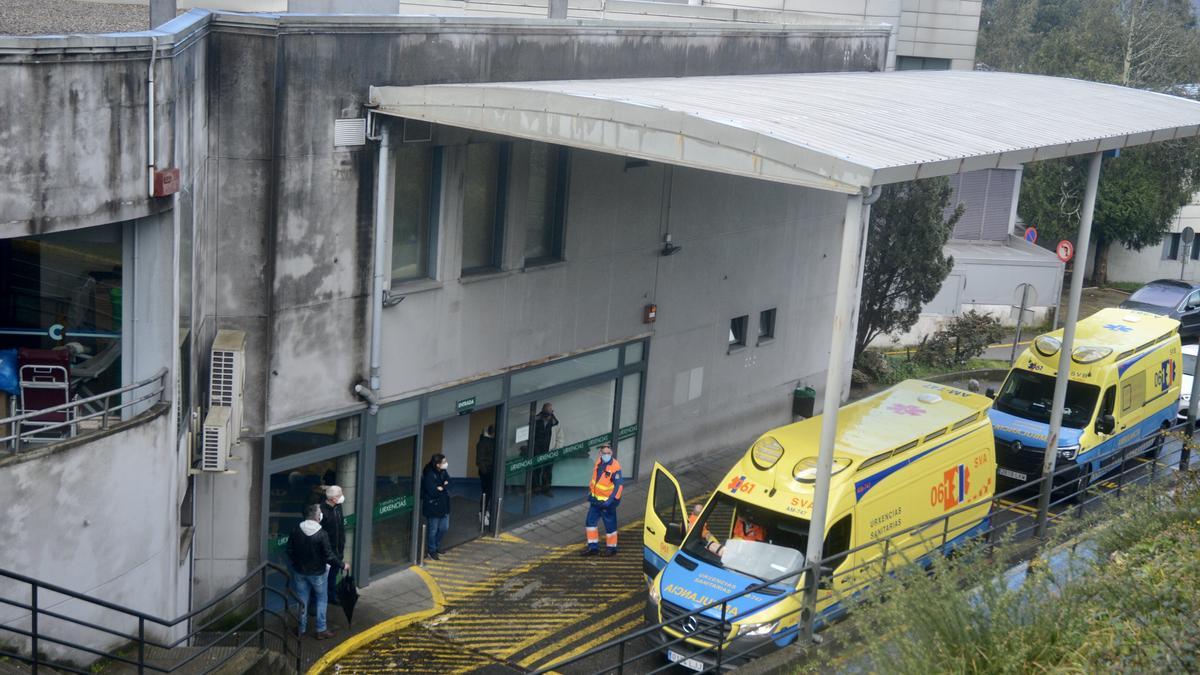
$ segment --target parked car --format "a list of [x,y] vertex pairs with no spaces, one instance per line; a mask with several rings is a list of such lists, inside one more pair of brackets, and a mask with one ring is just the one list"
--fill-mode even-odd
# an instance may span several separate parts
[[1197,357],[1200,352],[1200,345],[1192,344],[1182,346],[1182,385],[1179,404],[1178,421],[1182,422],[1187,420],[1187,411],[1190,401],[1190,396]]
[[1200,284],[1191,282],[1169,279],[1160,279],[1149,283],[1136,291],[1126,300],[1120,304],[1121,308],[1139,310],[1167,316],[1179,320],[1181,324],[1179,331],[1182,338],[1200,336]]

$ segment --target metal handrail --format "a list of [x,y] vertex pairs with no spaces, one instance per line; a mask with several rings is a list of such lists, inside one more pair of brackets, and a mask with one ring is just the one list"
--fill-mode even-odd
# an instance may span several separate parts
[[[31,666],[36,674],[40,665],[73,672],[88,672],[46,657],[38,644],[56,644],[75,651],[135,667],[139,673],[150,672],[171,673],[186,667],[253,622],[255,627],[246,638],[238,638],[232,652],[202,671],[208,673],[220,668],[241,651],[256,642],[259,649],[266,649],[268,638],[277,643],[296,673],[302,672],[302,649],[297,629],[299,622],[292,609],[301,603],[291,589],[289,572],[281,566],[264,562],[209,602],[174,619],[165,619],[0,568],[0,578],[28,586],[30,603],[0,598],[3,603],[26,610],[30,623],[28,630],[9,625],[0,625],[0,633],[9,633],[28,641],[29,654],[12,649],[0,640],[0,654]],[[146,647],[170,650],[192,642],[211,625],[212,620],[197,628],[190,627],[192,620],[225,602],[232,596],[245,591],[245,598],[220,613],[213,621],[221,619],[251,601],[257,600],[257,605],[232,628],[221,631],[218,638],[203,646],[196,652],[167,667],[147,663]],[[94,607],[118,613],[137,622],[136,636],[105,628],[92,622],[47,609],[38,600],[47,593],[61,595],[68,601],[78,601]],[[39,618],[54,618],[57,622],[103,632],[126,639],[130,642],[121,649],[101,649],[48,634],[39,628]],[[147,624],[154,624],[169,629],[184,623],[189,626],[188,632],[176,640],[164,643],[147,637]],[[273,573],[283,575],[285,591],[268,586],[268,575]],[[280,613],[268,607],[267,598],[272,594],[283,598],[284,610]],[[270,618],[282,626],[282,631],[269,627]]]
[[[753,585],[694,610],[682,613],[669,620],[637,629],[566,659],[549,662],[530,671],[536,675],[562,670],[566,665],[579,664],[608,652],[608,656],[597,660],[605,665],[598,673],[621,673],[642,659],[694,638],[686,634],[654,644],[647,649],[631,644],[668,628],[680,634],[677,624],[688,618],[719,611],[722,618],[718,626],[721,632],[729,625],[726,619],[729,603],[741,597],[790,580],[788,590],[772,598],[772,604],[792,596],[803,598],[815,575],[833,591],[833,581],[857,575],[864,578],[834,591],[840,599],[849,599],[871,589],[875,579],[882,579],[904,567],[929,561],[939,552],[946,553],[951,535],[958,536],[979,524],[972,522],[951,526],[950,519],[983,508],[988,508],[987,527],[977,534],[989,552],[997,545],[993,535],[1004,530],[1023,532],[1036,531],[1036,524],[1019,529],[1021,517],[1036,517],[1023,502],[1037,501],[1037,494],[1018,501],[1017,493],[1059,478],[1075,469],[1074,462],[1058,466],[1050,476],[1042,476],[992,496],[988,501],[962,506],[935,518],[904,528],[881,539],[825,557],[816,565],[808,564],[805,569]],[[1054,524],[1072,512],[1081,517],[1089,504],[1110,498],[1120,499],[1128,475],[1156,482],[1169,474],[1164,469],[1188,466],[1186,446],[1154,458],[1132,467],[1127,466],[1158,439],[1153,436],[1113,449],[1092,461],[1119,459],[1119,469],[1105,474],[1101,480],[1116,482],[1116,487],[1104,492],[1098,490],[1095,475],[1089,485],[1080,490],[1077,483],[1069,489],[1055,488],[1054,493],[1067,493],[1051,503],[1053,507],[1070,500],[1079,500],[1070,510],[1049,514],[1050,521]],[[719,672],[734,659],[746,656],[747,652],[729,654],[726,643],[734,636],[729,635],[709,647],[701,648],[692,647],[693,655],[704,655],[716,661],[703,672]],[[797,637],[801,635],[805,621],[818,621],[809,602],[803,601],[779,621],[795,618],[798,622],[787,630]],[[851,568],[826,576],[822,571],[834,567],[850,555],[877,548],[882,553]],[[942,527],[909,543],[899,539],[930,529],[937,525]],[[998,526],[995,517],[1006,512],[1017,518]],[[1186,424],[1177,424],[1160,431],[1162,435],[1183,429]],[[1035,539],[1030,542],[1036,551],[1046,542]],[[658,672],[675,666],[669,663],[648,672]],[[879,574],[864,572],[869,567],[879,567]],[[914,549],[921,552],[914,558],[906,553]],[[796,585],[795,578],[805,576],[805,583]],[[614,649],[617,657],[615,664],[611,657]],[[1004,503],[1008,497],[1013,497],[1012,503]],[[929,544],[940,539],[940,544]]]
[[[12,432],[0,437],[0,447],[9,445],[12,454],[20,453],[23,445],[33,442],[41,443],[47,439],[32,439],[33,435],[65,427],[75,428],[81,421],[102,417],[101,431],[107,431],[109,424],[109,417],[115,413],[143,402],[154,399],[160,402],[165,391],[168,369],[164,367],[148,378],[107,392],[50,407],[23,413],[15,416],[0,418],[0,429],[8,429]],[[22,433],[23,423],[37,418],[64,412],[68,413],[66,421],[51,423],[39,423],[36,429]],[[110,405],[111,399],[152,385],[157,385],[151,391],[114,406]],[[81,415],[79,411],[92,404],[103,402],[100,410]],[[71,438],[88,435],[91,431],[82,434],[72,433]],[[59,442],[59,438],[48,442]]]

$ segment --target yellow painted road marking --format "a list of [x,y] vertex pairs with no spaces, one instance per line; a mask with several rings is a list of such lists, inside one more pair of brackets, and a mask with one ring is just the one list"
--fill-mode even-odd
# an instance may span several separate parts
[[432,617],[442,612],[445,606],[445,599],[436,583],[418,567],[413,567],[417,574],[425,581],[433,601],[433,606],[428,609],[395,616],[371,628],[351,636],[336,646],[314,663],[307,671],[307,675],[318,675],[335,662],[388,634],[399,631],[425,619]]
[[[428,561],[420,573],[444,611],[436,615],[425,615],[420,625],[401,632],[385,629],[377,631],[374,645],[356,640],[357,652],[340,660],[341,673],[401,670],[411,665],[438,672],[468,672],[492,665],[501,667],[510,657],[535,648],[542,659],[564,649],[577,647],[583,628],[589,632],[599,626],[637,625],[642,607],[639,596],[643,592],[641,542],[625,547],[616,558],[579,557],[584,542],[558,547],[532,544],[512,534],[486,542],[500,552],[506,547],[528,554],[530,545],[537,551],[536,556],[508,569],[503,555],[486,555],[484,560],[465,568],[451,552],[439,561]],[[443,663],[441,648],[429,647],[427,636],[433,636],[456,652],[455,661]],[[622,533],[635,539],[642,526],[639,520],[620,529]],[[602,594],[589,581],[602,574],[609,585]],[[526,663],[535,656],[531,655],[521,658]],[[603,614],[614,610],[610,618]],[[581,631],[571,631],[577,624]]]
[[[612,639],[616,636],[623,635],[633,631],[640,627],[643,620],[639,617],[627,621],[617,626],[611,632],[584,643],[573,649],[565,653],[557,655],[555,659],[555,663],[565,661],[584,653],[589,650],[599,646],[605,642]],[[641,606],[633,608],[641,612]],[[616,661],[616,654],[613,654],[613,660]]]
[[[531,667],[546,657],[572,645],[578,640],[578,634],[571,634],[542,648],[520,660],[519,664],[525,667]],[[588,630],[598,632],[606,630],[611,624],[624,621],[632,615],[639,614],[644,610],[642,604],[635,604],[629,608],[614,614],[601,621],[588,625]],[[618,635],[625,631],[618,630],[607,633],[595,644],[599,644],[613,635]],[[587,650],[583,649],[566,654],[557,656],[555,660],[562,660]],[[639,616],[633,624],[639,624],[641,620]]]
[[1037,508],[1027,504],[1020,504],[1004,499],[1002,499],[997,501],[1004,509],[1014,511],[1028,515],[1037,514]]

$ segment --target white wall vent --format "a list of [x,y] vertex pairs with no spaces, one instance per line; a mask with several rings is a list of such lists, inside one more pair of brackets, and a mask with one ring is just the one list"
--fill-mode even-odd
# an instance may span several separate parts
[[240,435],[242,418],[245,350],[245,332],[234,330],[219,330],[214,340],[211,351],[210,362],[209,404],[211,413],[213,408],[220,407],[229,408],[231,437],[230,442],[235,442]]
[[231,417],[229,407],[212,406],[204,422],[200,463],[201,471],[225,472],[231,444]]
[[334,140],[335,147],[363,146],[366,142],[366,118],[361,118],[335,119]]

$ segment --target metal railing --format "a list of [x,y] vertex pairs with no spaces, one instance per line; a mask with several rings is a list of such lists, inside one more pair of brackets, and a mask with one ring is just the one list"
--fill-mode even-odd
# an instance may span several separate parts
[[[14,455],[31,445],[39,446],[95,433],[106,433],[114,417],[120,422],[122,411],[148,401],[161,402],[166,388],[167,368],[162,368],[151,377],[107,392],[54,406],[0,419],[0,439],[0,449],[6,448]],[[24,428],[39,418],[62,415],[62,421],[54,422],[39,421],[32,429]],[[82,423],[99,418],[98,427],[90,428]],[[46,438],[46,433],[59,432],[60,437]],[[120,400],[129,394],[128,400]]]
[[[28,590],[28,602],[0,596],[0,603],[28,612],[0,625],[0,636],[15,636],[16,647],[13,640],[0,639],[0,655],[27,664],[35,674],[41,667],[84,675],[94,672],[93,667],[78,664],[100,659],[135,668],[138,673],[171,673],[188,667],[188,672],[212,673],[249,648],[257,648],[264,656],[268,649],[282,655],[292,673],[302,673],[302,648],[298,633],[299,619],[293,612],[299,601],[287,583],[284,591],[269,586],[268,577],[275,572],[290,580],[285,568],[265,562],[210,602],[175,619],[164,619],[2,569],[0,577],[10,589]],[[111,642],[115,637],[123,646],[112,649],[99,648],[63,636],[63,629],[90,632]],[[168,632],[181,625],[187,626],[186,635],[169,642],[156,640],[149,633]],[[48,657],[46,646],[81,656],[80,660]],[[85,611],[106,612],[104,619],[90,621],[75,616]],[[282,601],[283,611],[273,610],[268,599],[272,595]],[[137,624],[133,632],[120,631],[112,626]],[[238,595],[243,596],[219,610],[213,610]],[[71,614],[55,609],[62,606],[75,608]],[[29,629],[13,625],[27,620]],[[180,649],[179,655],[172,656],[170,651]],[[214,629],[219,623],[233,625]]]
[[[774,649],[779,642],[802,641],[806,630],[826,628],[846,613],[850,605],[865,599],[873,585],[902,569],[913,565],[930,566],[935,556],[951,554],[961,546],[974,544],[991,553],[1000,542],[1028,543],[1022,555],[1028,558],[1046,542],[1032,537],[1043,515],[1053,529],[1066,519],[1078,520],[1096,503],[1122,497],[1131,485],[1146,485],[1159,481],[1190,465],[1188,442],[1165,442],[1177,431],[1186,438],[1186,424],[1179,424],[1090,460],[1106,465],[1101,474],[1081,477],[1075,462],[1062,462],[1049,478],[1041,476],[993,495],[989,500],[965,505],[932,519],[899,530],[886,537],[824,558],[818,563],[751,586],[691,611],[671,603],[671,616],[664,621],[636,630],[572,657],[538,666],[531,673],[658,673],[677,666],[661,656],[669,650],[693,661],[691,669],[703,672],[721,672]],[[735,601],[752,594],[765,605],[791,600],[795,607],[772,621],[776,626],[757,638],[738,642],[734,633]],[[1046,514],[1037,512],[1038,490],[1045,480],[1052,480],[1052,498]],[[670,603],[670,598],[663,593],[658,603]],[[811,593],[814,575],[817,579],[817,593]],[[858,562],[846,568],[845,562],[853,558]]]

